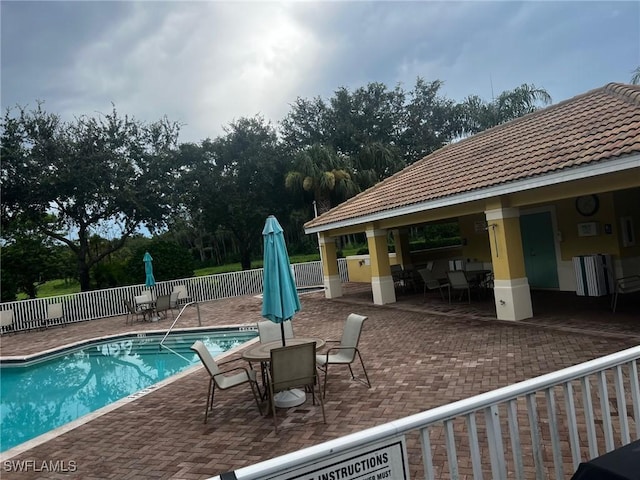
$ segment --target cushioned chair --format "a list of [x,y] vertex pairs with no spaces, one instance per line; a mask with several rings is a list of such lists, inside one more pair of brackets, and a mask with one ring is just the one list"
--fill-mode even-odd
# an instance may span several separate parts
[[218,364],[211,355],[202,341],[197,340],[190,348],[197,353],[210,376],[204,422],[207,423],[209,409],[213,407],[214,396],[216,387],[221,390],[225,390],[243,385],[248,383],[250,387],[260,414],[262,414],[259,397],[260,391],[256,379],[256,375],[254,370],[243,367],[238,367],[221,369],[220,367],[241,359],[235,359]]
[[471,288],[466,276],[465,272],[461,270],[457,270],[453,271],[447,271],[448,285],[448,291],[449,303],[451,303],[452,290],[455,294],[456,291],[460,292],[460,301],[464,296],[465,291],[468,299],[468,303],[470,303],[470,298]]
[[2,310],[0,313],[0,334],[8,332],[13,331],[14,315],[13,310]]
[[432,273],[427,267],[423,269],[419,269],[418,272],[424,284],[423,297],[426,297],[427,290],[433,290],[438,289],[440,293],[442,299],[444,300],[444,295],[443,288],[447,288],[449,284],[445,282],[441,283],[438,279],[434,277]]
[[[314,406],[316,397],[316,386],[318,382],[318,374],[316,365],[315,342],[310,342],[297,345],[288,346],[272,349],[270,353],[270,366],[268,372],[268,381],[271,407],[274,423],[275,433],[278,431],[275,402],[273,400],[276,393],[285,391],[297,387],[305,387],[305,391],[311,393]],[[324,423],[327,424],[321,392],[318,389],[318,397],[321,407]]]
[[329,365],[347,365],[351,374],[352,379],[356,379],[351,366],[357,356],[362,366],[366,380],[366,384],[371,388],[371,384],[361,355],[358,346],[363,324],[368,317],[352,313],[347,317],[344,328],[341,340],[339,341],[328,340],[326,344],[333,343],[339,343],[339,346],[331,347],[324,353],[316,355],[317,364],[324,373],[324,377],[323,396],[326,396],[328,373]]
[[291,320],[287,320],[281,325],[268,320],[264,321],[261,321],[257,323],[260,341],[262,343],[266,343],[283,339],[282,338],[282,327],[284,327],[285,339],[294,337],[293,329]]

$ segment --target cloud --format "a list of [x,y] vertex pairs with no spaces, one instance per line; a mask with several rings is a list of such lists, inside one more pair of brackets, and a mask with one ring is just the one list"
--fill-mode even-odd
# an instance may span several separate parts
[[127,12],[98,38],[79,49],[69,69],[60,73],[56,83],[69,85],[73,91],[72,99],[66,108],[73,111],[85,102],[103,106],[113,101],[119,110],[136,113],[137,117],[154,120],[161,111],[173,120],[186,123],[195,140],[222,133],[222,126],[240,117],[261,114],[266,118],[278,120],[285,114],[294,98],[290,92],[301,91],[306,79],[322,69],[322,52],[328,46],[291,14],[291,7],[286,5],[246,4],[244,9],[229,3],[162,4],[162,9],[156,3],[131,3]]
[[296,97],[330,97],[340,86],[354,89],[378,81],[392,88],[399,83],[409,91],[418,77],[444,81],[443,93],[457,101],[473,93],[486,99],[526,82],[548,89],[556,102],[612,81],[629,82],[631,71],[640,64],[640,2],[340,2],[92,2],[2,2],[2,106],[46,100],[45,108],[66,118],[110,110],[113,102],[119,112],[149,123],[164,116],[184,124],[181,141],[197,141],[222,134],[224,126],[241,117],[259,114],[275,123],[283,118]]

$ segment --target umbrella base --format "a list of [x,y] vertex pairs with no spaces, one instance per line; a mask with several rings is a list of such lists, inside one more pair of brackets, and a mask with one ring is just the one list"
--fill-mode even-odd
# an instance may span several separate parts
[[277,393],[274,397],[274,403],[276,407],[281,408],[288,408],[301,405],[306,401],[306,395],[304,391],[297,389],[291,389],[286,391]]

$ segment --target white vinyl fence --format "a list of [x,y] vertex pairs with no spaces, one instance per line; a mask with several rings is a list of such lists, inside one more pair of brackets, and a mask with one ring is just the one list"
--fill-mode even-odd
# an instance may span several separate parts
[[[530,480],[567,480],[582,463],[640,438],[640,382],[638,372],[640,345],[620,352],[445,405],[343,437],[214,477],[212,480],[230,478],[241,480],[343,478],[324,473],[329,467],[333,473],[341,471],[340,457],[349,459],[352,464],[377,445],[400,438],[407,440],[409,463],[415,466],[420,465],[426,480],[461,479]],[[363,469],[357,478],[386,478]],[[395,473],[393,480],[408,478]]]
[[[37,299],[0,303],[0,311],[13,310],[13,331],[27,330],[40,324],[46,317],[48,304],[63,303],[63,318],[61,323],[65,324],[108,317],[125,315],[126,309],[124,299],[132,300],[134,296],[139,295],[147,289],[143,284]],[[175,285],[185,285],[191,302],[201,302],[246,295],[256,295],[262,293],[263,283],[263,268],[250,270],[160,282],[152,288],[155,295],[170,294]],[[323,277],[321,261],[292,264],[297,288],[323,287]],[[348,281],[346,259],[338,259],[339,272],[343,283]]]

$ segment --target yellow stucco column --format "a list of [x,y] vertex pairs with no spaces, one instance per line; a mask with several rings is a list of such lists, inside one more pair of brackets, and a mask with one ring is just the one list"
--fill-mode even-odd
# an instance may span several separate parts
[[371,228],[367,228],[366,233],[371,265],[371,281],[374,304],[381,305],[391,303],[395,303],[396,299],[393,279],[391,275],[387,243],[387,231]]
[[503,320],[521,320],[533,317],[530,289],[526,275],[519,219],[519,212],[517,208],[504,207],[485,211],[488,227],[494,273],[494,293],[496,306],[497,318]]
[[411,268],[412,264],[410,254],[409,231],[406,229],[393,229],[392,232],[394,239],[396,257],[398,264],[402,265],[404,269]]
[[320,247],[323,272],[323,278],[325,294],[325,298],[334,298],[343,296],[342,286],[337,263],[337,252],[335,238],[320,233],[319,238],[319,243]]

